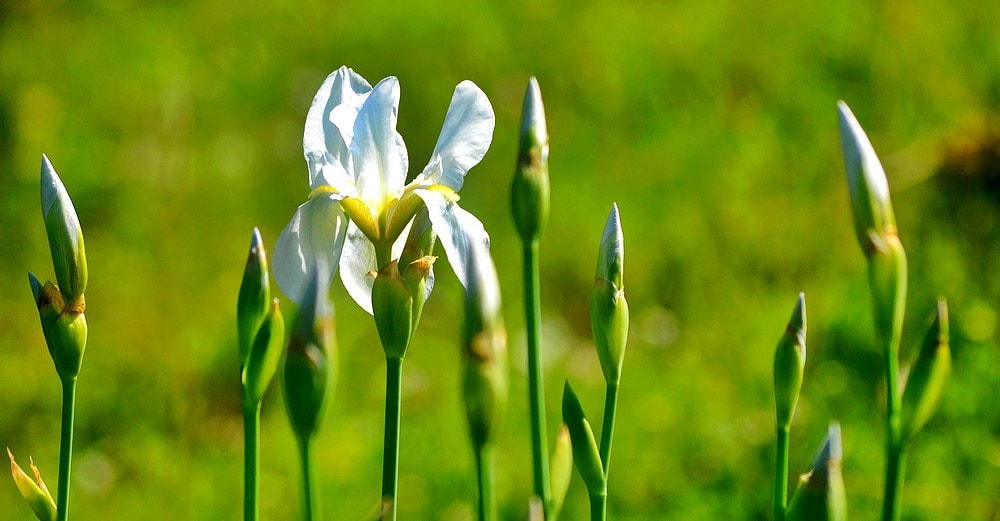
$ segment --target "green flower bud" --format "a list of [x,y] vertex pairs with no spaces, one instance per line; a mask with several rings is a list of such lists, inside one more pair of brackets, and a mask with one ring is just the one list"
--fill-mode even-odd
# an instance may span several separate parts
[[281,359],[284,343],[284,322],[279,306],[279,299],[274,299],[270,310],[261,324],[247,358],[247,362],[242,372],[242,379],[245,403],[256,404],[261,401],[277,369]]
[[333,331],[333,318],[332,305],[327,296],[329,277],[326,259],[320,259],[313,279],[307,284],[299,306],[294,328],[291,334],[285,358],[282,380],[287,411],[294,431],[299,439],[308,439],[315,435],[323,418],[327,397],[332,389],[335,372],[336,346]]
[[39,521],[55,521],[57,517],[57,510],[56,505],[41,476],[39,471],[29,457],[30,467],[34,475],[34,480],[27,475],[16,462],[9,448],[7,450],[10,461],[12,476],[19,491],[27,502]]
[[245,366],[253,343],[261,324],[268,312],[270,300],[269,272],[266,252],[258,229],[254,227],[249,252],[238,297],[237,318],[240,362],[241,368]]
[[846,497],[841,470],[842,460],[842,447],[839,423],[833,422],[830,427],[827,436],[810,472],[801,476],[796,490],[791,499],[785,516],[786,521],[846,521],[847,517]]
[[546,223],[549,209],[549,191],[548,162],[549,142],[542,99],[537,80],[533,76],[529,81],[523,102],[521,135],[518,160],[511,191],[511,205],[514,221],[523,242],[536,241]]
[[904,318],[907,286],[907,259],[901,243],[894,234],[879,242],[879,253],[868,258],[868,273],[876,331],[884,345],[898,348]]
[[462,337],[463,355],[463,392],[467,418],[473,445],[477,450],[494,440],[505,415],[508,395],[507,354],[506,333],[502,319],[499,284],[493,263],[486,248],[474,246],[469,249],[469,280],[465,297],[465,319]]
[[83,235],[75,209],[65,187],[46,156],[43,155],[41,170],[41,193],[42,211],[58,285],[66,301],[71,303],[81,298],[85,292],[88,280],[88,273]]
[[562,407],[563,420],[569,430],[572,443],[575,464],[588,490],[591,495],[606,493],[606,479],[597,442],[590,423],[587,419],[578,398],[567,381],[564,388]]
[[774,386],[776,409],[776,424],[787,429],[790,425],[794,413],[801,388],[806,355],[806,311],[804,294],[801,292],[786,329],[777,346],[774,359]]
[[376,277],[372,289],[372,301],[374,317],[381,342],[387,358],[403,358],[407,349],[413,328],[413,299],[410,287],[406,280],[399,273],[397,261],[394,260],[381,269]]
[[598,355],[608,385],[619,385],[628,334],[629,315],[627,302],[625,298],[623,281],[624,249],[623,237],[617,205],[613,205],[606,223],[599,250],[594,289],[591,301],[591,324]]
[[868,256],[873,252],[872,235],[881,236],[888,234],[895,234],[895,219],[889,195],[889,189],[884,170],[866,134],[845,102],[839,101],[838,106],[840,117],[840,130],[843,156],[848,179],[855,229],[861,247]]
[[932,416],[939,405],[943,390],[951,370],[951,356],[949,347],[948,314],[946,301],[942,297],[938,303],[936,315],[911,369],[903,397],[900,429],[901,441],[906,442],[910,441]]
[[44,337],[58,375],[64,381],[75,379],[81,367],[87,340],[88,329],[84,312],[86,304],[82,295],[71,305],[67,305],[59,288],[48,281],[43,287],[35,276],[29,272],[29,280],[38,310]]
[[558,519],[560,513],[566,497],[571,480],[573,468],[573,448],[568,427],[563,423],[556,437],[554,447],[550,456],[550,463],[549,467],[552,502],[549,519],[554,520]]

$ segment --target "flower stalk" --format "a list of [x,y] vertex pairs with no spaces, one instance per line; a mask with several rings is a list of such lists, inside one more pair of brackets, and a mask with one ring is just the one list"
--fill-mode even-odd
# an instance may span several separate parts
[[806,336],[807,328],[805,298],[801,292],[784,333],[778,343],[774,359],[774,387],[776,410],[776,452],[773,513],[775,521],[783,520],[787,504],[789,441],[789,432],[802,384],[806,352]]

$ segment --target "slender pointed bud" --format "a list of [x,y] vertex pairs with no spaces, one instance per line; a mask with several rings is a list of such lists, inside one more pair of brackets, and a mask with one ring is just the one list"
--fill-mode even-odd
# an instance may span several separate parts
[[536,241],[547,221],[549,208],[549,188],[548,165],[549,140],[547,131],[543,104],[537,80],[533,76],[529,81],[523,102],[521,135],[518,160],[511,191],[511,204],[514,221],[523,242]]
[[88,280],[88,273],[83,235],[75,209],[65,187],[46,156],[43,155],[41,169],[41,193],[42,211],[58,285],[67,303],[72,303],[81,298],[85,292]]
[[571,480],[573,469],[573,448],[568,427],[564,423],[558,432],[550,458],[550,479],[552,498],[552,504],[549,519],[554,520],[558,519],[560,513],[566,497]]
[[826,439],[814,462],[812,470],[808,473],[800,476],[799,484],[790,502],[785,519],[789,521],[846,521],[847,517],[846,498],[841,469],[842,461],[842,444],[839,424],[835,422],[830,425]]
[[301,439],[308,439],[315,435],[321,423],[328,397],[332,388],[335,375],[336,351],[332,304],[328,298],[329,278],[326,259],[321,258],[315,271],[315,276],[306,287],[302,299],[290,338],[285,358],[282,381],[287,411],[296,436]]
[[37,518],[41,521],[55,521],[57,517],[57,509],[53,499],[41,477],[40,472],[31,461],[30,467],[34,475],[34,480],[26,474],[16,462],[8,447],[7,451],[10,460],[12,476],[19,491],[27,502]]
[[260,326],[248,356],[242,375],[244,394],[244,400],[248,403],[260,403],[280,363],[284,345],[284,322],[279,306],[279,299],[274,299],[270,309]]
[[60,379],[64,381],[76,378],[79,372],[86,346],[88,330],[85,316],[83,310],[85,303],[83,297],[76,301],[78,307],[68,306],[57,286],[48,281],[43,287],[33,274],[29,273],[29,282],[38,307],[40,321],[48,349]]
[[776,409],[776,425],[787,429],[790,425],[794,413],[801,388],[806,357],[806,336],[807,328],[805,298],[801,292],[785,331],[778,343],[775,353],[774,362],[774,386]]
[[604,473],[598,445],[590,423],[587,419],[578,398],[567,381],[564,388],[562,407],[563,420],[569,430],[572,443],[575,465],[587,487],[589,494],[594,495],[606,491],[606,477]]
[[269,270],[266,252],[258,229],[254,227],[248,256],[238,297],[237,318],[240,362],[241,368],[245,366],[257,332],[269,310],[270,302]]
[[896,225],[889,194],[889,188],[884,170],[866,134],[845,102],[838,102],[842,150],[849,187],[856,234],[862,249],[869,256],[873,249],[871,242],[873,232],[878,236],[895,233]]
[[505,416],[508,397],[508,374],[506,333],[502,317],[499,283],[493,262],[485,247],[473,246],[468,253],[469,281],[467,285],[465,299],[465,318],[462,336],[463,356],[463,392],[467,418],[473,445],[477,451],[485,445],[493,442]]
[[432,226],[426,206],[419,209],[414,217],[401,254],[399,260],[399,266],[408,266],[413,262],[423,257],[431,256],[436,242],[436,235],[433,231]]
[[594,289],[591,300],[591,317],[592,333],[606,381],[609,385],[619,385],[628,335],[629,312],[624,290],[623,276],[624,258],[624,242],[617,205],[613,204],[611,212],[607,220],[599,249]]
[[403,358],[409,343],[413,327],[413,299],[409,284],[401,275],[398,269],[398,263],[394,260],[380,270],[372,287],[372,302],[376,326],[387,358]]
[[951,370],[951,355],[949,346],[948,313],[946,301],[940,298],[935,317],[910,372],[903,397],[900,433],[903,442],[909,442],[933,415],[939,405],[943,391]]

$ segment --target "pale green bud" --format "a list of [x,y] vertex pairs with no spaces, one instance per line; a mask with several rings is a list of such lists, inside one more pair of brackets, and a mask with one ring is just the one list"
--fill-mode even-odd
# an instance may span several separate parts
[[29,457],[30,467],[34,475],[34,479],[28,476],[16,462],[9,448],[7,450],[11,466],[11,472],[16,485],[23,498],[25,499],[39,521],[54,521],[58,518],[56,505],[41,476],[39,471]]
[[86,304],[82,295],[71,304],[67,305],[63,295],[56,286],[49,282],[42,286],[35,276],[29,272],[29,280],[38,310],[44,337],[58,375],[64,381],[75,379],[81,367],[87,341],[88,330],[84,312]]
[[268,312],[270,300],[269,270],[266,252],[258,229],[254,227],[250,246],[238,298],[237,317],[240,362],[241,367],[245,366],[257,332]]
[[245,403],[256,404],[261,401],[277,369],[281,359],[284,343],[284,322],[279,306],[279,299],[274,299],[270,309],[259,327],[242,372],[242,378]]
[[884,170],[866,134],[845,102],[839,101],[838,106],[840,117],[840,130],[843,156],[848,179],[855,229],[861,247],[867,255],[871,255],[873,248],[871,242],[872,234],[883,236],[887,234],[895,234],[896,225],[889,194],[889,188]]
[[532,76],[526,91],[523,104],[521,133],[518,160],[511,191],[511,207],[516,227],[523,242],[530,242],[538,238],[547,221],[549,209],[549,188],[548,165],[549,142],[542,99],[537,80]]
[[808,473],[800,476],[798,486],[791,499],[786,512],[786,521],[846,521],[847,517],[846,497],[842,475],[842,444],[839,424],[835,422],[830,425],[827,437],[813,464],[812,470]]
[[876,330],[884,345],[898,349],[904,317],[907,287],[907,259],[901,243],[895,235],[891,235],[879,242],[879,253],[868,258],[868,271],[874,318]]
[[397,261],[394,260],[381,269],[376,277],[372,289],[372,301],[374,318],[382,345],[387,358],[403,358],[409,343],[413,328],[413,299],[409,284],[399,273]]
[[948,313],[946,301],[942,297],[938,303],[936,315],[910,371],[902,401],[902,416],[900,426],[901,441],[908,443],[933,415],[939,405],[951,368],[951,355],[949,346]]
[[468,424],[473,444],[477,450],[483,446],[493,441],[506,413],[508,394],[507,351],[506,334],[501,313],[499,283],[493,263],[486,248],[474,245],[470,248],[468,261],[469,277],[465,298],[465,318],[462,337],[463,355],[463,392]]
[[575,465],[591,495],[606,493],[606,479],[597,442],[590,423],[587,419],[578,398],[572,389],[568,382],[565,383],[562,406],[563,421],[569,429],[572,443]]
[[776,425],[787,429],[790,425],[794,413],[801,388],[806,357],[806,334],[807,330],[806,311],[804,293],[800,294],[785,331],[779,342],[775,351],[774,364],[774,386],[776,409]]
[[41,170],[41,194],[42,212],[51,252],[57,282],[66,302],[72,302],[82,297],[85,292],[88,280],[88,271],[82,230],[74,207],[65,187],[46,156],[43,155]]
[[554,446],[550,456],[549,466],[552,501],[549,518],[551,520],[557,520],[562,509],[571,480],[573,469],[573,448],[568,427],[563,423],[556,437]]
[[628,305],[625,298],[623,278],[624,258],[624,242],[617,205],[613,205],[605,227],[599,249],[594,289],[591,300],[591,324],[598,355],[608,385],[619,385],[628,335],[629,314]]

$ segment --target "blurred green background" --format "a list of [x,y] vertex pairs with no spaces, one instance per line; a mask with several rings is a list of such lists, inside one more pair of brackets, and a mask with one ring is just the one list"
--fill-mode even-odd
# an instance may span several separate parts
[[[1000,517],[1000,333],[1000,3],[992,2],[614,2],[373,2],[189,1],[162,5],[124,0],[61,2],[3,0],[0,10],[0,438],[25,463],[31,453],[53,487],[57,472],[59,389],[24,275],[53,278],[39,207],[40,154],[48,154],[75,201],[86,236],[91,274],[87,311],[91,337],[80,380],[72,505],[74,519],[238,519],[241,506],[242,431],[234,306],[252,226],[258,225],[270,246],[308,192],[301,137],[305,111],[325,75],[345,63],[373,82],[395,74],[403,87],[398,124],[416,169],[429,157],[455,84],[471,78],[489,95],[498,118],[493,145],[462,190],[462,206],[478,215],[492,234],[511,339],[511,405],[498,465],[502,516],[523,520],[530,489],[519,248],[506,205],[524,88],[530,74],[540,78],[551,135],[552,214],[541,244],[549,430],[557,429],[562,383],[571,379],[591,417],[599,417],[604,385],[590,338],[588,301],[600,233],[612,200],[621,208],[627,248],[627,287],[632,319],[611,476],[610,519],[769,519],[772,470],[771,354],[800,290],[807,294],[810,328],[804,391],[791,435],[791,474],[806,470],[831,418],[843,423],[847,496],[854,519],[875,519],[881,497],[884,389],[870,316],[864,261],[853,235],[839,145],[835,101],[849,102],[884,160],[911,269],[904,361],[922,336],[938,294],[949,297],[955,367],[941,409],[912,447],[904,496],[906,520],[990,520]],[[400,498],[402,519],[471,520],[475,489],[458,388],[460,287],[444,262],[405,367]],[[320,443],[321,481],[327,519],[363,519],[376,509],[380,476],[384,364],[373,323],[334,282],[342,370]],[[262,518],[294,519],[298,512],[296,451],[276,385],[263,405]],[[0,476],[0,518],[30,518],[12,482]],[[586,492],[575,476],[565,519],[586,518]]]

